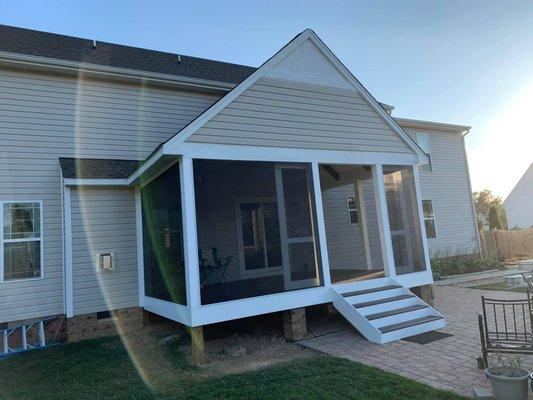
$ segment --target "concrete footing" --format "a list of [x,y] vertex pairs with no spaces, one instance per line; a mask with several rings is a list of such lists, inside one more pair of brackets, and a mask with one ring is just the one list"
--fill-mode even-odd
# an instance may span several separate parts
[[288,310],[283,313],[283,318],[284,336],[287,340],[291,341],[295,341],[303,339],[307,336],[307,328],[306,313],[305,308],[298,308],[296,309]]

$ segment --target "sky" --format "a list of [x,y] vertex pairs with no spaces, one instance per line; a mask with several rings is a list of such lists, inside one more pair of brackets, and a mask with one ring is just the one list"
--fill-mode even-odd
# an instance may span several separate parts
[[533,111],[533,1],[478,1],[472,0],[422,1],[312,1],[195,1],[56,1],[0,0],[0,23],[105,41],[249,65],[258,66],[305,28],[312,28],[339,58],[378,100],[396,106],[393,116],[472,126],[466,141],[473,190],[490,189],[504,199],[533,160],[533,125],[530,116]]

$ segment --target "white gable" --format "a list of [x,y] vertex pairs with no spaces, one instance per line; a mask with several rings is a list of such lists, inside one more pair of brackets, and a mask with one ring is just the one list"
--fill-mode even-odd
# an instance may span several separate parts
[[269,71],[267,72],[265,76],[309,83],[321,84],[327,86],[346,88],[353,88],[353,86],[320,50],[311,40],[306,40],[299,45]]
[[[250,145],[344,150],[353,151],[371,151],[415,154],[420,162],[427,162],[427,157],[414,142],[316,35],[313,31],[306,29],[226,95],[165,144],[162,150],[163,154],[179,154],[179,144],[186,142],[197,142],[236,145]],[[332,118],[340,120],[329,124]],[[320,139],[324,137],[324,144]]]

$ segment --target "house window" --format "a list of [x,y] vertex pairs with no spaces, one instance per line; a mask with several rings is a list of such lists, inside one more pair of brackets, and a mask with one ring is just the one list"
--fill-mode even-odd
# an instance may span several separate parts
[[429,135],[424,133],[417,133],[416,136],[416,141],[419,146],[429,158],[429,163],[420,166],[420,170],[423,171],[432,171],[431,151],[430,146],[429,139]]
[[42,274],[43,249],[42,242],[42,202],[3,202],[2,204],[2,250],[3,256],[1,257],[0,280],[5,281],[29,278],[40,278]]
[[358,211],[356,197],[354,196],[348,196],[347,199],[347,203],[349,218],[350,223],[353,224],[358,224],[359,220],[358,219]]
[[432,202],[431,200],[423,200],[422,203],[423,207],[424,219],[426,231],[426,235],[428,239],[436,238],[435,220]]

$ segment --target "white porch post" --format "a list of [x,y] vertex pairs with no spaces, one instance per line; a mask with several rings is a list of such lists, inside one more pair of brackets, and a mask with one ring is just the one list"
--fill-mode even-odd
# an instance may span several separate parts
[[65,310],[67,318],[73,318],[73,273],[72,262],[73,258],[72,253],[72,228],[71,205],[71,191],[70,187],[66,186],[64,188],[64,212],[65,246],[65,306],[66,310]]
[[422,239],[423,248],[426,267],[426,270],[431,272],[429,249],[427,238],[427,233],[426,233],[421,194],[419,178],[419,174],[418,167],[415,165],[412,166],[414,182],[418,214]]
[[138,277],[139,305],[139,307],[144,307],[145,288],[144,281],[144,264],[143,241],[142,211],[141,189],[138,186],[135,190],[135,198],[136,220],[136,229],[137,251]]
[[394,255],[391,236],[388,211],[383,176],[383,168],[381,164],[372,165],[372,175],[374,191],[376,202],[376,209],[377,213],[381,244],[384,267],[386,275],[392,277],[396,276],[396,272],[394,260]]
[[370,246],[368,234],[367,218],[367,214],[365,201],[364,188],[363,182],[361,180],[357,180],[356,187],[357,185],[358,201],[358,208],[359,224],[361,233],[363,240],[364,246],[363,248],[365,256],[366,265],[368,270],[372,270],[372,264]]
[[319,238],[319,245],[320,249],[322,270],[324,286],[330,286],[331,282],[329,262],[324,218],[320,179],[318,162],[312,162],[312,174],[314,190],[314,197],[316,210],[318,234]]
[[193,161],[191,157],[182,157],[180,161],[180,183],[182,207],[183,234],[186,284],[187,304],[189,308],[199,307],[201,305],[200,290],[200,281],[198,255],[197,229],[194,184]]

